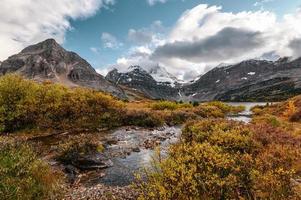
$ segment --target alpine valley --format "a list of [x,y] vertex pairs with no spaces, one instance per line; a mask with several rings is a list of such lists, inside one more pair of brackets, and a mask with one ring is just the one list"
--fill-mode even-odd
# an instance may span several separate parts
[[116,69],[111,70],[105,77],[97,73],[91,65],[77,54],[66,50],[62,47],[53,39],[49,39],[23,49],[20,53],[11,56],[6,60],[0,63],[0,74],[15,73],[20,74],[26,78],[35,80],[39,82],[47,81],[56,82],[72,87],[82,86],[110,93],[115,96],[124,99],[144,98],[183,101],[209,101],[213,100],[230,101],[280,101],[301,94],[301,59],[281,58],[276,61],[258,60],[247,60],[236,64],[219,66],[200,76],[195,80],[185,83],[166,71],[164,67],[157,65],[147,70],[140,66],[129,66],[127,70],[121,72]]

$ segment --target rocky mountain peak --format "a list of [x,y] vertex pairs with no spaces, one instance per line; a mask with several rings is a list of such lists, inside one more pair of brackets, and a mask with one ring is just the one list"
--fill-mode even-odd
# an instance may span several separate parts
[[70,86],[82,86],[96,89],[111,93],[120,97],[125,97],[122,90],[106,80],[103,76],[97,73],[91,65],[77,54],[66,50],[53,39],[48,39],[44,41],[28,47],[22,50],[21,52],[10,57],[1,63],[0,68],[0,74],[13,73],[17,73],[34,80],[41,81],[49,80],[53,82],[58,82]]
[[21,53],[25,54],[28,53],[32,53],[40,51],[55,50],[66,51],[53,39],[48,39],[46,40],[41,42],[34,45],[29,46],[22,50]]

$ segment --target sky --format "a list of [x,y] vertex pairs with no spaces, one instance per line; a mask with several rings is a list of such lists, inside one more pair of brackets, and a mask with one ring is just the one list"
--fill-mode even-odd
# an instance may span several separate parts
[[104,75],[114,67],[121,71],[125,70],[131,65],[139,65],[147,69],[157,65],[163,66],[171,73],[181,79],[190,80],[222,63],[231,64],[247,59],[276,59],[283,56],[301,57],[301,0],[295,0],[54,0],[50,1],[40,0],[0,0],[0,60],[4,60],[9,56],[17,53],[27,46],[44,40],[48,38],[54,38],[66,49],[77,53],[86,60],[100,73]]

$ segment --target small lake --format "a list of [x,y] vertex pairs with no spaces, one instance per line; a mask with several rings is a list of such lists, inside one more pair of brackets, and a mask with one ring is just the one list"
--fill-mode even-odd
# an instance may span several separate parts
[[235,115],[231,115],[226,118],[228,119],[238,121],[243,121],[241,122],[249,123],[252,119],[252,113],[251,109],[255,106],[263,106],[267,104],[267,102],[227,102],[227,104],[234,106],[245,106],[245,110],[244,111],[239,113]]

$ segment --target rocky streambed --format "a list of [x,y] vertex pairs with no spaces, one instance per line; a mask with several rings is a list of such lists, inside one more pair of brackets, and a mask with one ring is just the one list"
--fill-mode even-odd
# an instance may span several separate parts
[[[74,184],[92,188],[100,184],[110,186],[126,186],[132,183],[135,177],[135,174],[141,170],[150,166],[152,159],[156,152],[156,147],[160,147],[160,150],[163,156],[166,155],[169,145],[177,141],[181,133],[181,126],[164,126],[159,128],[149,129],[134,127],[122,127],[112,131],[102,131],[95,133],[70,134],[66,133],[34,138],[31,141],[35,143],[35,145],[39,144],[39,148],[42,149],[41,156],[50,163],[53,167],[58,168],[66,174],[70,182]],[[86,139],[99,143],[103,148],[101,151],[93,154],[84,154],[77,157],[67,164],[60,162],[56,159],[57,149],[60,144],[71,141],[80,141]]]

